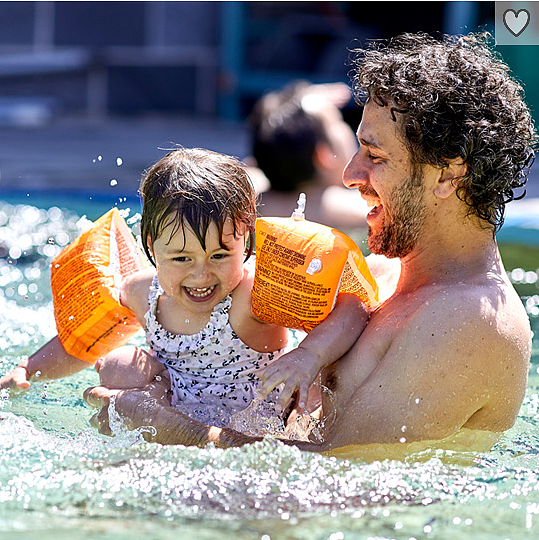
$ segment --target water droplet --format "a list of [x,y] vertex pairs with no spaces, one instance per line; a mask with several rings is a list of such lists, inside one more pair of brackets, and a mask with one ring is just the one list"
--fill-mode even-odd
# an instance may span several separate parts
[[121,166],[123,163],[123,162],[122,158],[118,157],[117,156],[116,161],[117,166]]
[[110,182],[111,187],[112,186],[116,186],[118,182],[117,181],[116,179],[112,179]]

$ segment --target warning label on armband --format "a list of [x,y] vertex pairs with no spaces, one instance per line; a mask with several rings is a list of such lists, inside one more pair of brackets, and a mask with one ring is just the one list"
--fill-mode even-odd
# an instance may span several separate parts
[[262,247],[260,255],[265,262],[273,260],[278,262],[281,265],[293,269],[304,265],[305,263],[306,256],[286,246],[277,243],[277,238],[268,235]]
[[360,280],[361,275],[359,271],[355,271],[351,264],[347,261],[344,268],[340,288],[340,293],[350,293],[360,297],[367,305],[369,301],[369,297],[367,292]]
[[292,328],[312,329],[317,323],[332,307],[334,296],[330,287],[315,279],[309,279],[306,275],[293,271],[306,265],[306,255],[278,243],[276,237],[268,235],[265,240],[257,256],[257,271],[253,287],[252,304],[253,313],[259,313],[259,319]]
[[120,280],[147,266],[126,224],[116,209],[109,212],[96,221],[93,227],[68,246],[52,261],[51,282],[58,335],[66,351],[80,359],[92,362],[113,348],[122,344],[139,329],[140,325],[134,313],[120,304],[119,293]]

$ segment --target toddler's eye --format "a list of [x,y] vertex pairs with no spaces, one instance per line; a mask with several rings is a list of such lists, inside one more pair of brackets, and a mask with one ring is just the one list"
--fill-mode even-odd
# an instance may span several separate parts
[[176,262],[184,262],[188,261],[188,257],[184,256],[178,256],[173,258],[173,260]]
[[216,260],[221,260],[226,258],[229,256],[228,253],[218,253],[213,255],[212,258]]

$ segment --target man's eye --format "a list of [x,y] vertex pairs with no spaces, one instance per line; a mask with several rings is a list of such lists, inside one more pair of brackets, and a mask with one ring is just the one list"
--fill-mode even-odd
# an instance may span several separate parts
[[369,152],[368,153],[368,158],[375,163],[379,163],[384,159],[379,156],[374,155]]

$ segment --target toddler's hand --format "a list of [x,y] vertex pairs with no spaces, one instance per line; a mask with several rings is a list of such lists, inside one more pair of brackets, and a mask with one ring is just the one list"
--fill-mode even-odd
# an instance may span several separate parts
[[307,400],[309,389],[319,372],[322,364],[320,357],[305,349],[300,346],[292,351],[284,355],[267,367],[260,376],[262,383],[259,395],[261,399],[265,398],[270,392],[280,384],[285,383],[277,404],[283,411],[296,390],[298,390],[298,406],[304,410]]
[[6,388],[11,389],[14,391],[22,391],[26,390],[30,387],[30,383],[28,379],[28,372],[24,367],[18,366],[12,370],[12,371],[0,378],[0,389],[4,389]]

